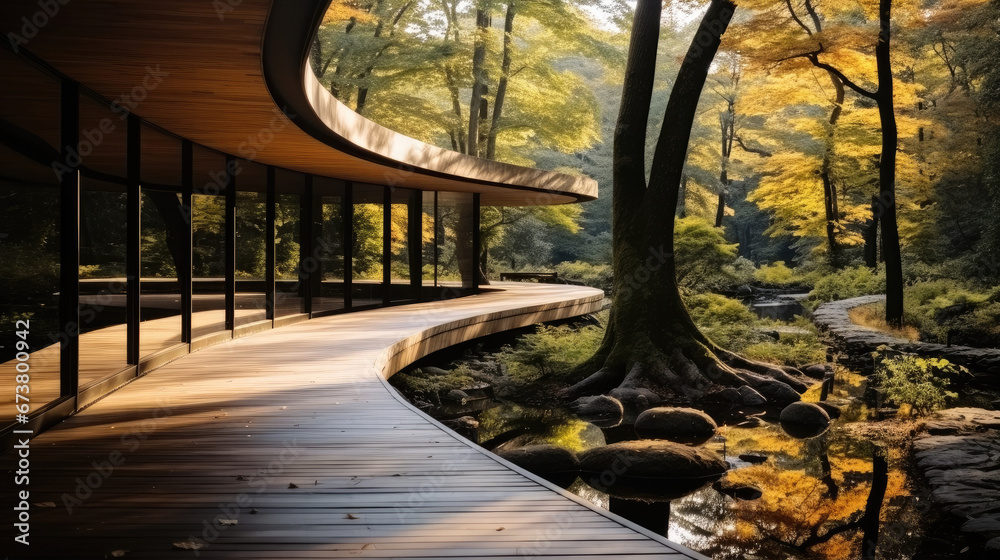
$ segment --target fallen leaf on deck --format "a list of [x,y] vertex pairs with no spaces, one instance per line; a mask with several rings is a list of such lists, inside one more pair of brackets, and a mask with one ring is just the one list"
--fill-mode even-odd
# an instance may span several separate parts
[[198,550],[203,548],[204,544],[191,541],[182,541],[173,543],[173,546],[178,549],[187,550]]
[[218,520],[221,525],[224,526],[230,526],[239,524],[237,519],[225,519],[219,518]]
[[49,501],[47,502],[37,502],[32,505],[34,505],[41,508],[53,508],[57,505],[53,502]]
[[354,515],[355,514],[348,513],[345,517],[346,519],[350,519],[355,520],[360,518]]
[[296,484],[292,483],[290,483],[288,487],[290,489],[294,489],[299,488]]

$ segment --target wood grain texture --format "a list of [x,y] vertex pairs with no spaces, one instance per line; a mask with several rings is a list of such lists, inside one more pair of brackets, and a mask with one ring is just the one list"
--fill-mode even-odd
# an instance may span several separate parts
[[[396,369],[437,348],[493,332],[594,311],[601,306],[602,292],[574,286],[510,283],[476,296],[320,318],[240,338],[187,355],[128,385],[31,441],[31,504],[53,502],[55,507],[31,506],[31,554],[37,557],[100,558],[115,550],[129,550],[125,558],[189,558],[195,553],[173,549],[175,541],[205,542],[198,558],[320,558],[343,557],[408,558],[515,558],[529,555],[586,558],[604,557],[703,558],[605,512],[601,512],[467,442],[401,400],[385,381]],[[217,518],[236,520],[236,524],[206,530]],[[107,477],[99,473],[113,460],[120,462]],[[5,470],[15,464],[10,451],[2,457]],[[4,524],[2,538],[10,539],[11,526]]]

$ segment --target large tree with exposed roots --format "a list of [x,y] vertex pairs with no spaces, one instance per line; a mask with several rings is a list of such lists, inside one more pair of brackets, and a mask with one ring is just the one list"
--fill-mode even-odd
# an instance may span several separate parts
[[651,389],[663,396],[699,400],[718,387],[753,386],[775,403],[794,401],[808,386],[798,370],[751,361],[717,346],[697,328],[683,304],[676,280],[673,247],[674,219],[685,156],[700,94],[719,44],[737,5],[729,0],[712,0],[678,72],[665,112],[647,182],[645,158],[648,116],[653,89],[657,47],[660,30],[661,0],[637,0],[621,104],[614,137],[613,168],[613,307],[603,342],[597,353],[577,370],[582,380],[563,392],[564,397],[598,394],[615,389]]

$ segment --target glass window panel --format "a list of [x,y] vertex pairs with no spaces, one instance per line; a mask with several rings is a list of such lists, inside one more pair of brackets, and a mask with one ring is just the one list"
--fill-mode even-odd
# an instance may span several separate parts
[[[26,369],[30,383],[30,410],[35,411],[58,397],[60,392],[59,319],[58,299],[60,274],[59,206],[60,198],[59,185],[50,167],[29,159],[0,143],[0,232],[5,234],[0,243],[0,322],[5,326],[0,331],[0,360],[6,373],[0,379],[0,425],[11,424],[16,413],[14,400],[17,368]],[[26,362],[17,360],[17,353],[22,350],[28,353]]]
[[436,234],[438,223],[436,219],[435,192],[429,191],[421,192],[422,206],[422,283],[425,288],[436,286],[437,278],[437,270],[439,253],[436,241]]
[[235,322],[237,326],[266,319],[265,281],[266,277],[266,187],[267,171],[265,166],[247,161],[241,161],[236,180],[237,189],[236,212],[236,298]]
[[226,204],[224,189],[226,182],[226,159],[223,154],[195,145],[192,154],[193,182],[195,193],[192,197],[192,267],[193,291],[192,339],[225,330],[226,258],[226,226],[225,222]]
[[314,299],[313,306],[314,312],[318,312],[342,309],[344,305],[344,245],[343,241],[344,223],[344,186],[342,182],[330,178],[314,177],[314,189],[321,205],[321,223],[317,238],[316,253],[319,259],[321,282],[319,297]]
[[419,266],[419,255],[415,260],[412,252],[411,239],[413,238],[414,230],[420,228],[419,220],[411,220],[410,206],[417,204],[416,199],[417,192],[405,189],[393,189],[391,196],[390,219],[391,219],[390,259],[391,285],[390,290],[391,301],[401,301],[415,299],[414,286],[411,278],[414,273],[410,266]]
[[438,192],[438,217],[441,222],[439,241],[439,258],[438,285],[453,288],[475,288],[475,261],[473,253],[473,219],[475,210],[472,194],[445,192]]
[[127,132],[125,122],[107,106],[86,96],[80,96],[80,152],[88,155],[82,157],[80,216],[80,351],[79,386],[84,387],[127,367],[126,267],[127,251],[127,207],[126,164]]
[[127,253],[127,196],[125,185],[100,181],[84,175],[81,182],[80,267],[80,364],[79,383],[82,387],[127,367],[126,265]]
[[181,343],[180,289],[177,273],[179,262],[185,262],[181,252],[188,249],[183,242],[190,218],[182,207],[180,195],[181,181],[181,143],[179,139],[159,132],[144,125],[141,132],[141,169],[142,185],[141,208],[141,255],[140,356],[144,357]]
[[276,172],[276,192],[277,200],[275,217],[275,276],[276,280],[275,311],[276,316],[291,315],[304,312],[304,284],[299,282],[300,242],[302,210],[301,203],[304,191],[305,175],[278,168]]
[[0,289],[0,363],[5,373],[0,378],[0,427],[14,422],[16,375],[26,373],[30,386],[29,413],[60,397],[59,313],[60,267],[60,195],[59,182],[50,164],[58,158],[60,119],[60,84],[4,49],[0,49],[0,119],[4,132],[0,139]]
[[352,278],[352,307],[358,307],[381,304],[383,300],[382,295],[383,267],[383,223],[384,189],[379,186],[355,184],[353,188],[353,203]]

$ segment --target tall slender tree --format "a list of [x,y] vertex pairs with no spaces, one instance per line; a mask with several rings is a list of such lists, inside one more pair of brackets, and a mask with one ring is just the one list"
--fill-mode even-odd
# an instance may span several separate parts
[[890,325],[901,326],[903,318],[903,282],[900,244],[896,213],[896,165],[898,137],[893,96],[893,79],[891,63],[891,18],[892,0],[879,0],[879,33],[875,49],[875,56],[877,68],[877,89],[873,91],[864,88],[853,81],[838,69],[820,60],[823,50],[822,42],[817,50],[804,55],[814,66],[825,70],[855,92],[876,102],[881,125],[882,146],[879,161],[879,195],[873,206],[878,216],[881,233],[881,246],[886,268],[886,320]]

